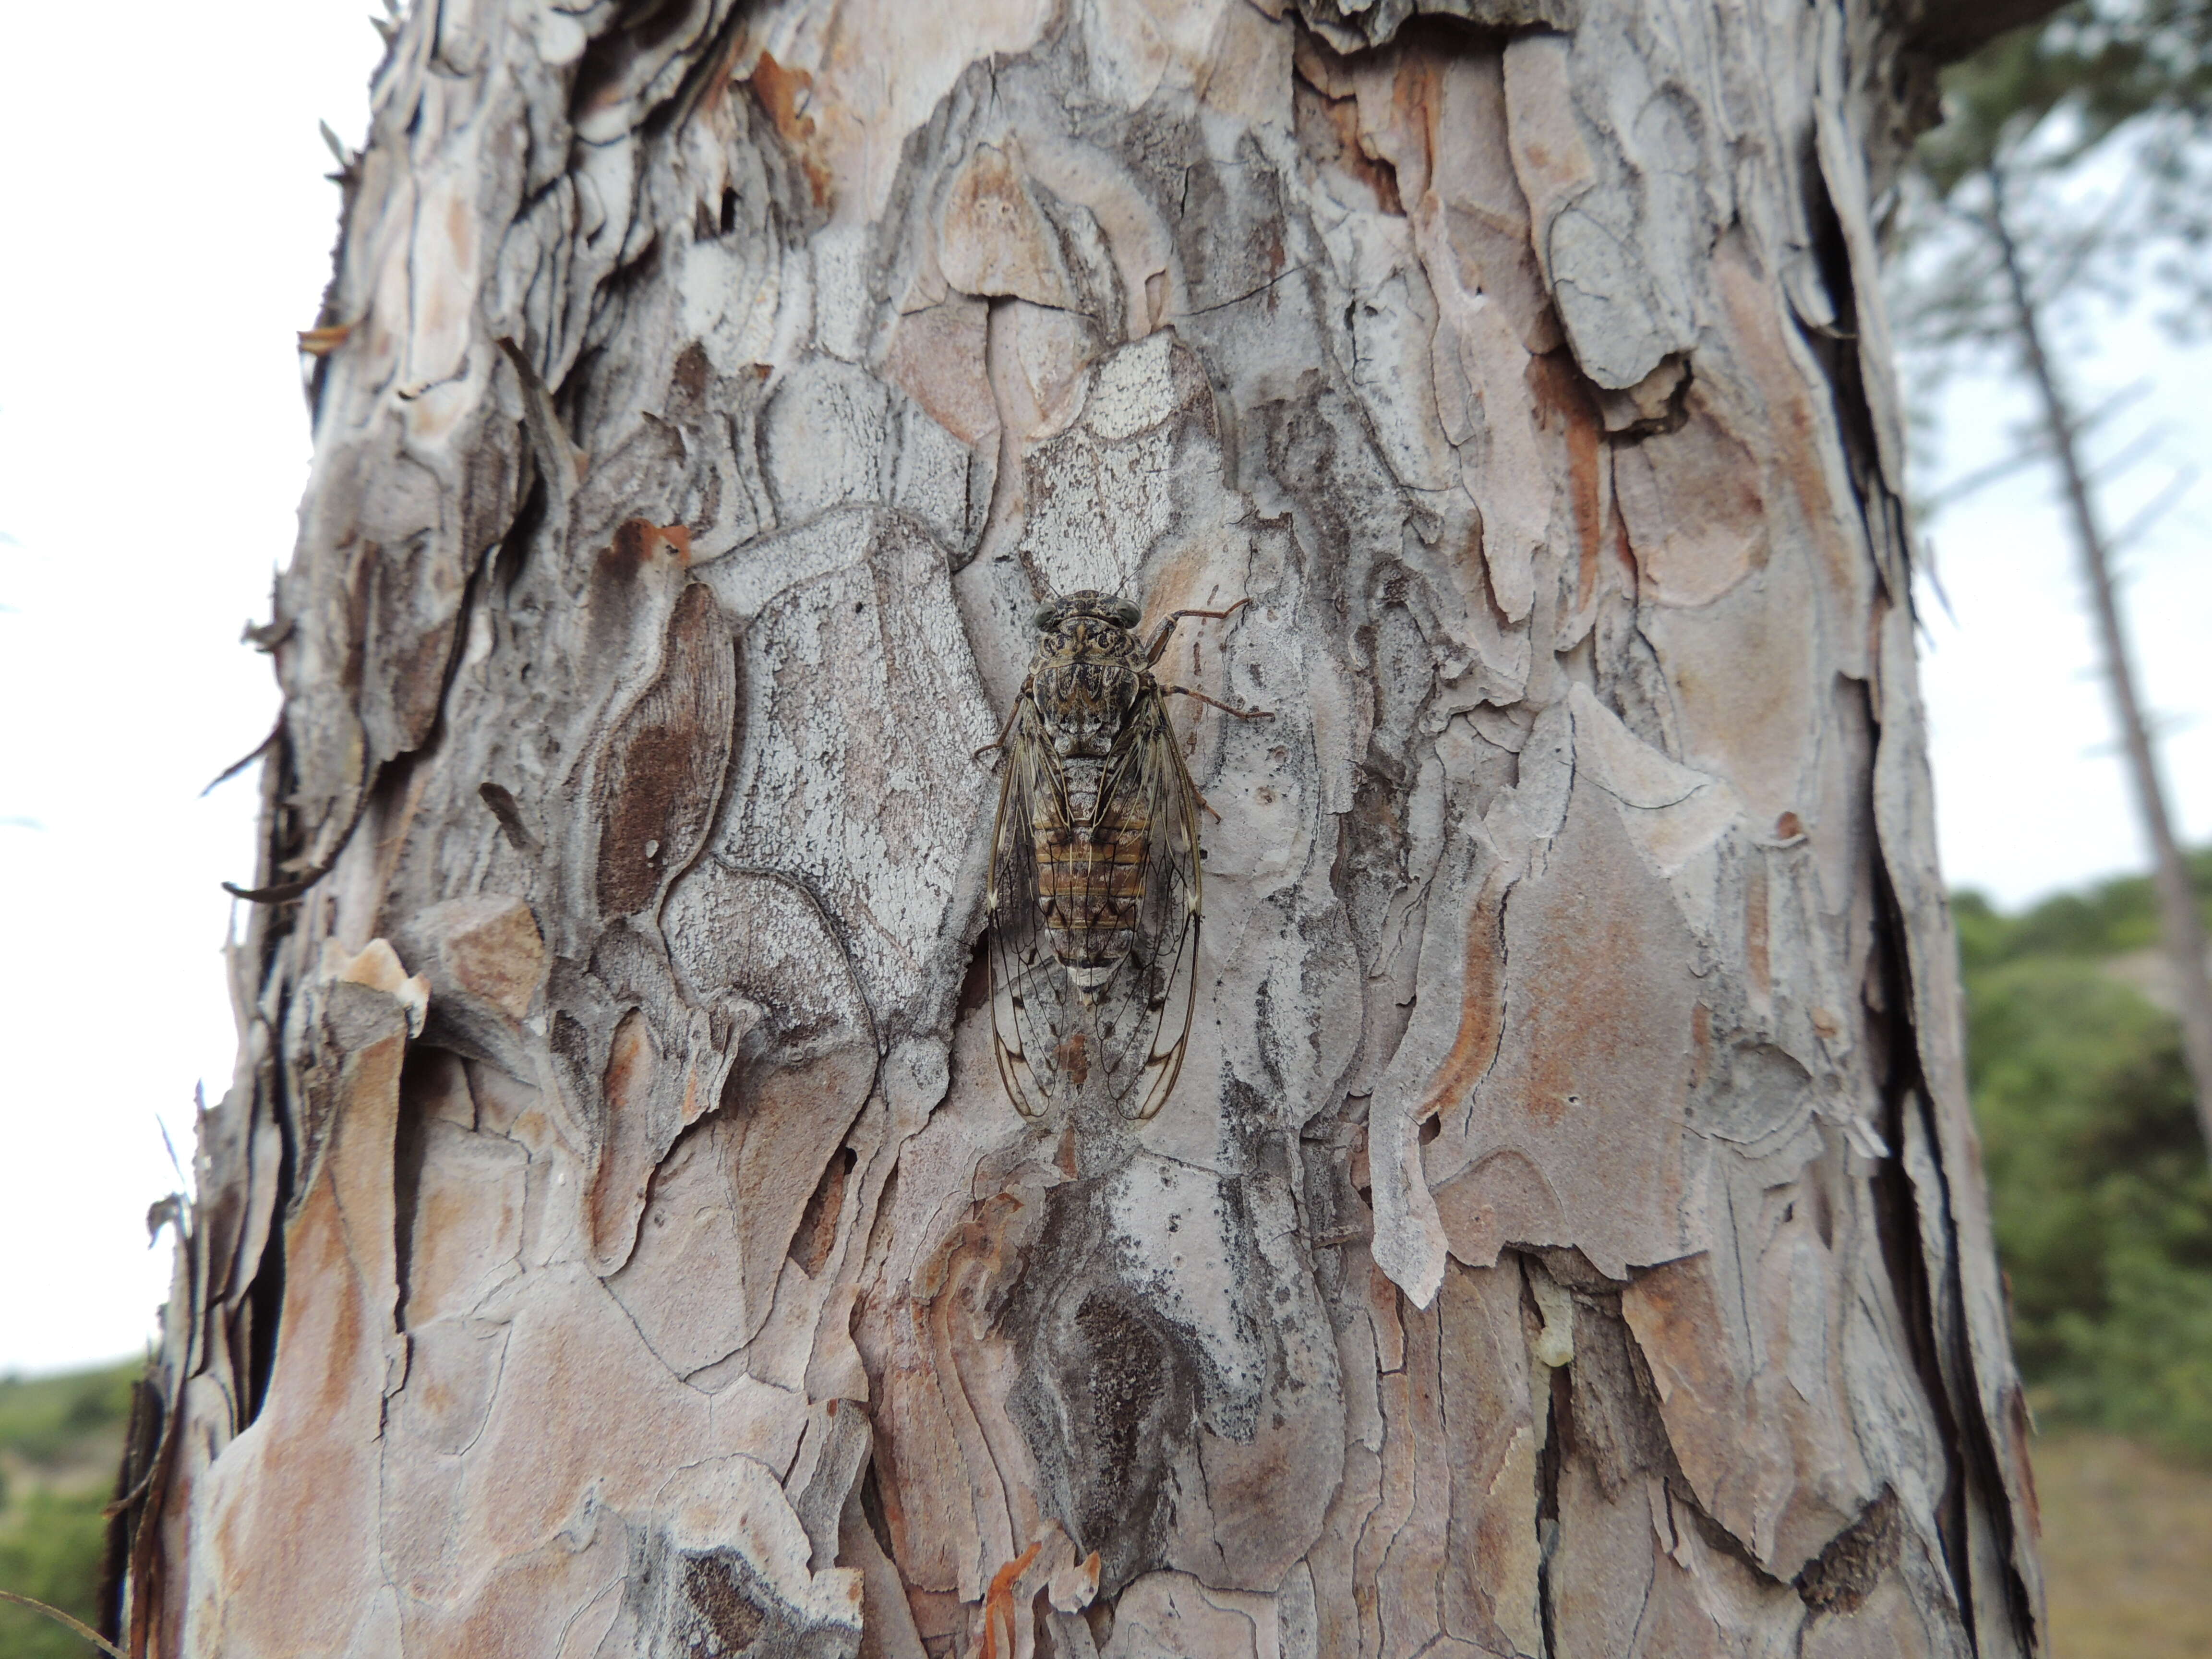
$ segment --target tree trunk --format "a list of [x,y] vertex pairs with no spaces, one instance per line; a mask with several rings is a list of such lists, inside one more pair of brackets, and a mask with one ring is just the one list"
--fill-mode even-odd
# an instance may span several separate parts
[[[2026,1654],[2037,1646],[2033,1496],[1971,1122],[1916,691],[1898,434],[1869,219],[1924,74],[1881,8],[1458,0],[1451,19],[1293,0],[535,5],[485,0],[412,10],[380,75],[318,345],[316,466],[268,642],[288,696],[252,933],[236,959],[245,1058],[202,1130],[198,1188],[132,1481],[118,1613],[134,1654],[1546,1656]],[[1253,603],[1177,636],[1174,676],[1272,722],[1177,714],[1210,807],[1200,1008],[1181,1083],[1157,1119],[1012,1110],[996,1071],[977,935],[997,781],[988,744],[1021,684],[1040,597],[1089,586],[1170,609]]]
[[2045,344],[2042,325],[2010,222],[2005,167],[1996,161],[1985,171],[1991,199],[1984,228],[1998,253],[2017,346],[2042,410],[2051,458],[2057,465],[2094,621],[2098,643],[2142,831],[2152,854],[2154,887],[2199,1127],[2208,1155],[2212,1157],[2212,976],[2208,976],[2206,936],[2186,859],[2173,830],[2149,722],[2144,714],[2112,567],[2112,559],[2078,442],[2081,429]]

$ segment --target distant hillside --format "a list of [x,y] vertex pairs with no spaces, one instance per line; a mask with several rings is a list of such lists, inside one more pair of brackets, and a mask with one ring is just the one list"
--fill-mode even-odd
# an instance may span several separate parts
[[[2174,1019],[2154,1003],[2162,987],[2154,901],[2147,878],[2124,878],[2050,899],[2017,915],[2004,915],[1971,891],[1954,899],[1967,1003],[1970,1077],[1984,1142],[2000,1253],[2012,1293],[2017,1352],[2040,1415],[2140,1437],[2212,1462],[2212,1183]],[[2199,900],[2212,916],[2212,849],[2192,858]]]
[[[37,1378],[0,1376],[0,1588],[34,1596],[96,1626],[94,1601],[106,1528],[100,1512],[112,1493],[130,1407],[132,1383],[143,1367],[134,1359],[102,1369]],[[95,1652],[81,1638],[28,1610],[0,1603],[0,1659],[86,1659]]]

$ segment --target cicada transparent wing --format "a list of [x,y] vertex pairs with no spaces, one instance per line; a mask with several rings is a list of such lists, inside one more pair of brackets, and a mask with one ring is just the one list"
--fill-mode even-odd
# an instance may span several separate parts
[[1011,1100],[1024,1115],[1039,1116],[1053,1101],[1072,1103],[1096,1073],[1106,1096],[1139,1119],[1156,1114],[1178,1078],[1194,1010],[1200,921],[1197,803],[1160,696],[1149,688],[1139,697],[1111,754],[1090,776],[1053,755],[1035,708],[1024,702],[1014,720],[992,851],[988,945],[995,1050]]
[[1074,1000],[1047,937],[1038,892],[1036,832],[1040,791],[1055,793],[1053,757],[1042,738],[1038,713],[1024,693],[1006,738],[1006,757],[991,851],[987,904],[987,942],[995,1055],[1004,1085],[1013,1105],[1024,1116],[1040,1117],[1060,1089],[1062,1058],[1074,1030],[1070,1018]]
[[1118,975],[1121,995],[1113,1001],[1112,1026],[1100,1032],[1112,1096],[1138,1119],[1148,1119],[1160,1110],[1176,1084],[1186,1054],[1195,1006],[1201,917],[1201,890],[1197,792],[1186,769],[1164,699],[1157,690],[1147,689],[1133,711],[1129,730],[1130,764],[1115,797],[1129,808],[1109,804],[1109,813],[1143,817],[1147,825],[1134,935]]

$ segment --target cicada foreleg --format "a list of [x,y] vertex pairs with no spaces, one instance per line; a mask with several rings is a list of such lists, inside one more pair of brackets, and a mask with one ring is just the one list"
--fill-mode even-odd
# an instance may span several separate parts
[[1217,611],[1194,609],[1179,610],[1171,613],[1163,620],[1147,650],[1146,662],[1147,666],[1157,665],[1164,653],[1178,622],[1186,617],[1212,619],[1225,619],[1252,602],[1248,597],[1238,600],[1224,610]]
[[1252,720],[1274,717],[1274,711],[1238,709],[1193,689],[1178,686],[1162,687],[1162,695],[1182,695],[1191,697],[1241,720]]

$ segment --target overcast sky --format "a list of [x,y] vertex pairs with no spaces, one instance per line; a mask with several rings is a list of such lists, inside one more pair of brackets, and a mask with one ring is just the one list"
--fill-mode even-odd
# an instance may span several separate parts
[[[338,201],[318,119],[356,145],[366,132],[366,79],[381,52],[362,0],[236,0],[222,12],[130,0],[100,15],[112,46],[87,74],[82,15],[67,8],[9,6],[0,27],[0,1372],[97,1362],[137,1350],[167,1289],[168,1247],[145,1248],[145,1208],[177,1186],[160,1126],[190,1164],[194,1085],[217,1099],[228,1084],[234,1042],[220,955],[232,908],[217,883],[252,876],[251,775],[199,799],[202,785],[264,736],[276,707],[266,660],[237,643],[242,624],[265,617],[271,571],[289,557],[309,445],[293,333],[314,319]],[[2141,863],[2064,538],[2045,481],[2023,475],[1940,520],[1934,536],[1956,624],[1928,605],[1928,672],[1943,853],[1951,877],[2012,903]],[[2153,702],[2179,717],[2207,713],[2208,482],[2133,555],[2130,600]],[[2076,371],[2089,391],[2159,377],[2129,432],[2162,425],[2161,457],[2116,485],[2116,521],[2212,433],[2195,408],[2212,353],[2178,354],[2145,325],[2129,323]],[[2003,453],[2026,404],[2002,382],[1956,382],[1941,400],[1941,472],[1960,475]],[[2166,752],[2189,835],[2212,836],[2212,723],[2177,732]]]

